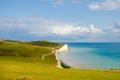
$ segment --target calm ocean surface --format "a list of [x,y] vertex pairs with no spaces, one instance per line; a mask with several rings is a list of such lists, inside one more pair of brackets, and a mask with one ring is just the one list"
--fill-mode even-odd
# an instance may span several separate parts
[[120,69],[120,43],[65,43],[69,45],[68,46],[70,50],[66,52],[59,54],[58,55],[59,59],[60,59],[65,63],[74,68],[89,69]]

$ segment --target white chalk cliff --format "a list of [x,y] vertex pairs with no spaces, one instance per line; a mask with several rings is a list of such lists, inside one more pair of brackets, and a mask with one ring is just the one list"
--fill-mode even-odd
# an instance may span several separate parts
[[61,65],[60,59],[58,58],[57,54],[60,52],[68,51],[68,45],[66,43],[65,45],[60,48],[61,49],[56,50],[55,56],[56,56],[57,63],[57,67],[62,68],[63,68]]
[[65,45],[60,48],[61,49],[56,50],[56,52],[63,52],[68,50],[68,45],[66,43]]

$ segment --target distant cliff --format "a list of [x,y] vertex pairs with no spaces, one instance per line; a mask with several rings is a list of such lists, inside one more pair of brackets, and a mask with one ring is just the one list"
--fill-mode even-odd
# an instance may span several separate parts
[[68,45],[66,43],[65,45],[60,48],[61,49],[56,50],[56,52],[61,52],[69,50],[68,49]]
[[57,67],[62,68],[71,68],[71,67],[63,62],[63,61],[59,59],[57,53],[58,55],[60,51],[61,52],[68,51],[68,45],[66,44],[64,44],[61,48],[57,49],[55,54],[57,62]]

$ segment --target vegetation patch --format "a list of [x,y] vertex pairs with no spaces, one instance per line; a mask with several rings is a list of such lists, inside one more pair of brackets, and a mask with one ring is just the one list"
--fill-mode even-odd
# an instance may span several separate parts
[[61,67],[69,69],[72,68],[70,66],[66,64],[61,60],[60,59],[60,63]]
[[56,48],[58,47],[63,44],[52,42],[50,42],[45,40],[41,40],[39,41],[34,41],[28,42],[26,43],[34,45],[39,46],[51,47]]
[[40,46],[36,46],[23,43],[21,44],[22,43],[10,42],[3,42],[0,46],[0,56],[14,56],[29,57],[35,57],[42,58],[40,57],[44,54],[47,54],[52,53],[52,49],[47,47]]

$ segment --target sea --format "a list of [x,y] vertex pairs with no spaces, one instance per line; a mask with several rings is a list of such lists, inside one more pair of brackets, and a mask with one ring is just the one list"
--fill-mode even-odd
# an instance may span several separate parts
[[61,54],[58,54],[58,58],[67,65],[71,66],[72,68],[87,69],[120,69],[120,43],[65,43],[63,44],[68,44],[68,51],[62,52],[59,53]]

